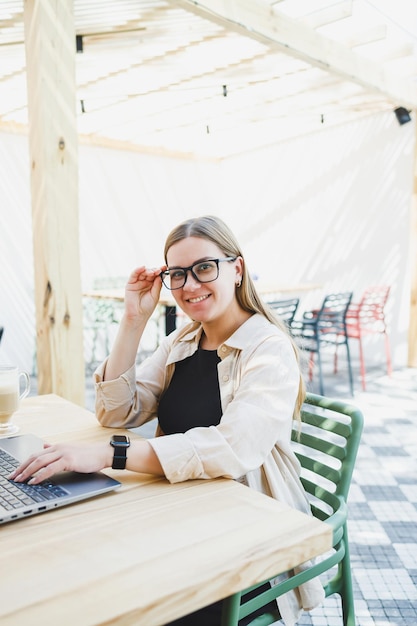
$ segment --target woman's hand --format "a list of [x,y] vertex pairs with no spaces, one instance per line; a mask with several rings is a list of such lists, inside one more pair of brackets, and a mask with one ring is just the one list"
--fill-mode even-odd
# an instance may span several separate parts
[[125,311],[120,323],[118,332],[106,365],[103,380],[107,381],[116,379],[129,369],[135,362],[139,344],[147,323],[158,303],[162,284],[160,274],[166,267],[147,269],[144,265],[135,269],[130,275],[125,288]]
[[[44,449],[40,452],[31,456],[6,478],[19,482],[27,482],[34,485],[48,479],[56,473],[64,471],[75,471],[83,473],[95,472],[112,466],[114,454],[114,450],[109,443],[79,444],[62,443],[53,445],[44,444]],[[131,442],[127,456],[126,469],[160,476],[164,474],[161,464],[153,448],[147,440],[142,439]]]
[[54,445],[44,444],[44,448],[41,452],[31,456],[9,475],[7,479],[19,482],[24,482],[28,481],[28,484],[37,484],[49,478],[55,473],[65,471],[76,471],[84,473],[89,473],[101,470],[106,467],[110,467],[112,463],[113,451],[110,445],[105,443],[98,443],[96,444],[58,444]]
[[162,283],[160,276],[161,271],[166,267],[154,268],[149,269],[143,266],[134,270],[129,277],[128,281],[125,288],[125,314],[127,318],[131,320],[144,317],[149,318],[152,314],[158,304]]

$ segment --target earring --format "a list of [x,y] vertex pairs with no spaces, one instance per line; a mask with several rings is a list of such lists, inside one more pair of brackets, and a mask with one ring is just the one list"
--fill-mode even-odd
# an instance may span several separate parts
[[239,287],[241,286],[242,280],[240,277],[239,279],[236,283],[236,287],[240,288]]

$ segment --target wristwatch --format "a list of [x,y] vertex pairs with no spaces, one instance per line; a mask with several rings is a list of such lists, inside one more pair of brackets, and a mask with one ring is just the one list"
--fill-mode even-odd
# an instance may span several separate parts
[[127,457],[127,449],[130,445],[130,440],[128,436],[122,435],[113,435],[110,441],[110,445],[114,448],[114,454],[113,458],[112,469],[125,469],[126,465]]

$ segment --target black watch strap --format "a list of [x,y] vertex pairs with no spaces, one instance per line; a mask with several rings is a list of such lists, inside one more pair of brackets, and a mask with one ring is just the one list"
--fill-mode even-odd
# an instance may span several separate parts
[[128,436],[123,435],[116,435],[111,438],[110,444],[114,449],[114,454],[113,458],[112,469],[125,469],[126,465],[127,457],[127,449],[130,445],[130,441]]

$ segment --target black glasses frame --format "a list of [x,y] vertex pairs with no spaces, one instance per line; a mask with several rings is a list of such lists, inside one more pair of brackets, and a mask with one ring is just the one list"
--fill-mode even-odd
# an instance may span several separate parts
[[[238,257],[228,257],[220,259],[215,259],[211,258],[198,261],[187,267],[172,267],[160,273],[161,280],[166,288],[172,291],[173,290],[181,289],[185,286],[188,276],[188,272],[192,272],[191,273],[194,279],[198,282],[202,284],[206,283],[213,282],[218,279],[219,273],[219,263],[224,262],[228,262],[235,261]],[[205,262],[215,262],[217,267],[217,273],[216,277],[209,280],[201,280],[195,273],[193,268],[204,263]],[[182,270],[184,273],[184,281],[182,285],[173,288],[167,285],[164,280],[164,276],[169,276],[171,270]]]

